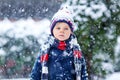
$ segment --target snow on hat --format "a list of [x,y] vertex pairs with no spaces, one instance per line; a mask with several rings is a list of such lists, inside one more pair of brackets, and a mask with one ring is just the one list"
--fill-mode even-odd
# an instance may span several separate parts
[[71,9],[70,11],[70,7],[66,6],[62,7],[54,14],[54,15],[51,21],[50,27],[51,29],[51,34],[53,34],[52,31],[53,33],[53,29],[57,22],[63,22],[67,23],[70,27],[70,28],[72,32],[74,28],[72,27],[74,27],[74,23],[72,13],[73,13]]

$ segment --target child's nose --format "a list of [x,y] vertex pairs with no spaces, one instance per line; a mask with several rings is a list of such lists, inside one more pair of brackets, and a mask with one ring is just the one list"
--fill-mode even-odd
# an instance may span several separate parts
[[63,33],[65,31],[62,29],[60,29],[60,32]]

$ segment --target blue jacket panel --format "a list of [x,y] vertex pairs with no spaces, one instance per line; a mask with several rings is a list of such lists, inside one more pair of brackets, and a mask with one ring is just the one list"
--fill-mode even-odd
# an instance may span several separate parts
[[31,73],[31,80],[40,80],[41,70],[42,66],[41,68],[40,60],[40,56],[39,55],[35,62]]
[[58,49],[52,49],[49,56],[48,67],[48,71],[49,69],[50,74],[47,75],[49,75],[49,79],[52,80],[75,80],[75,73],[74,62],[73,64],[74,59],[72,53],[68,53],[67,51],[63,51]]
[[[49,80],[77,80],[75,79],[76,77],[75,72],[74,61],[73,52],[69,50],[70,49],[64,51],[62,50],[56,49],[58,48],[53,47],[50,51],[49,53],[48,68],[48,76]],[[37,60],[35,62],[33,69],[31,73],[31,77],[32,79],[30,80],[42,80],[40,79],[41,75],[41,67],[42,69],[40,61],[40,56],[38,56]],[[80,80],[86,80],[86,66],[85,61],[83,58],[82,63],[81,75],[82,79]]]

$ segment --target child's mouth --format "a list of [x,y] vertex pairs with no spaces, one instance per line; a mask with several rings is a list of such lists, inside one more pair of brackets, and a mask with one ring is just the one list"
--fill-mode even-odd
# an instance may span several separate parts
[[58,36],[64,37],[64,35],[60,35]]

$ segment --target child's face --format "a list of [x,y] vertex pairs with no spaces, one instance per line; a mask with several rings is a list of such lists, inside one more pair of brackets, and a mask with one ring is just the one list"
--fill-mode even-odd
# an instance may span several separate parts
[[53,34],[55,38],[61,41],[63,41],[67,40],[70,36],[70,35],[72,32],[68,24],[64,22],[60,22],[56,23],[56,24],[53,30]]

